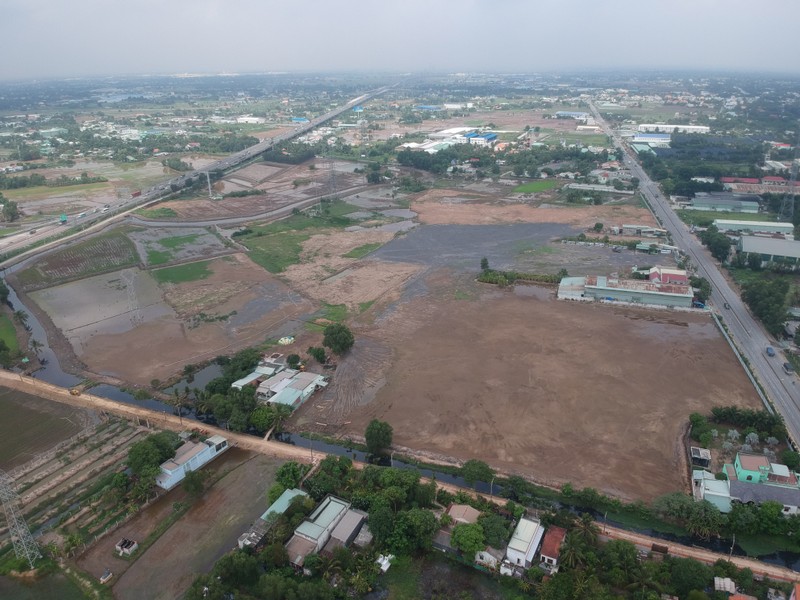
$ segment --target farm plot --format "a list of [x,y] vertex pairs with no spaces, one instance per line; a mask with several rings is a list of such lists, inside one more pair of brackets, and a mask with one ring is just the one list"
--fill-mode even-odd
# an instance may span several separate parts
[[140,255],[144,257],[148,266],[156,266],[169,263],[201,259],[221,255],[231,251],[225,245],[217,236],[205,229],[199,228],[149,228],[131,231],[128,235],[135,245]]
[[25,291],[35,290],[102,273],[136,265],[139,263],[139,257],[134,245],[126,235],[126,230],[121,228],[68,246],[63,249],[47,254],[32,266],[14,275]]

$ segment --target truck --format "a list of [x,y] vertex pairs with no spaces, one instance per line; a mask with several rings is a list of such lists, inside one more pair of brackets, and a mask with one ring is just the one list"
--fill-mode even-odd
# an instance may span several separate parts
[[136,190],[138,191],[134,191],[131,195],[131,198],[136,198],[141,196],[142,192],[141,190]]
[[68,218],[66,214],[61,214],[59,219],[59,223],[60,225],[64,225],[67,224]]

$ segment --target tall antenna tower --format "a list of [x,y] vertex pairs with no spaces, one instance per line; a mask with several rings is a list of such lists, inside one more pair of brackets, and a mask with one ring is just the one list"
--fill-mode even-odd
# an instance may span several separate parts
[[43,557],[18,507],[18,497],[14,489],[13,481],[4,471],[0,470],[0,495],[15,553],[18,559],[26,559],[33,570],[36,560]]

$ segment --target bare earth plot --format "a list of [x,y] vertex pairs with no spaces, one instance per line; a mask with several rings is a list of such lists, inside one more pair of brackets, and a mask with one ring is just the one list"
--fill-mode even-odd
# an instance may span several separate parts
[[127,235],[134,243],[139,254],[148,265],[156,265],[175,261],[179,262],[209,258],[230,252],[220,238],[203,228],[153,228],[133,230]]
[[114,596],[121,600],[170,600],[181,597],[197,575],[208,571],[223,554],[235,547],[238,536],[267,509],[265,493],[273,482],[275,473],[282,461],[261,455],[253,456],[218,482],[172,527],[127,570],[114,585]]
[[428,279],[429,295],[401,303],[365,335],[381,346],[389,346],[395,358],[373,366],[372,380],[386,379],[371,403],[349,412],[344,432],[360,435],[373,417],[389,421],[395,429],[395,443],[414,449],[461,459],[479,458],[504,471],[521,473],[555,486],[571,481],[629,499],[650,499],[661,494],[683,489],[686,479],[681,438],[689,413],[725,403],[759,408],[759,399],[710,320],[706,316],[558,302],[548,290],[530,287],[504,292],[474,284],[475,300],[446,300],[440,289],[448,282],[445,276]]
[[90,371],[145,385],[155,378],[165,380],[189,362],[195,362],[261,342],[288,321],[314,309],[310,303],[239,253],[212,260],[207,266],[208,277],[171,284],[157,284],[150,272],[132,269],[93,277],[34,292],[31,296],[69,341],[74,352]]

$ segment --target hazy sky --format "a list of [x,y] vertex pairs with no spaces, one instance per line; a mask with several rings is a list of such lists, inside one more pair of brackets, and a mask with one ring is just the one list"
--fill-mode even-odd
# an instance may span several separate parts
[[280,0],[0,0],[0,79],[141,73],[362,70],[401,71],[542,71],[593,68],[678,68],[800,72],[800,52],[795,40],[800,14],[799,0]]

